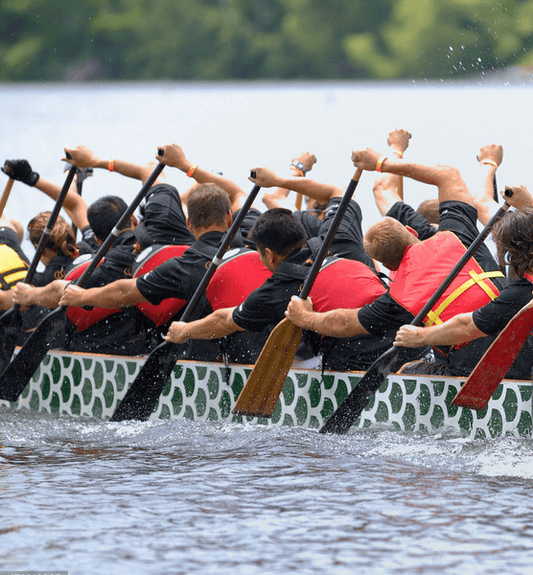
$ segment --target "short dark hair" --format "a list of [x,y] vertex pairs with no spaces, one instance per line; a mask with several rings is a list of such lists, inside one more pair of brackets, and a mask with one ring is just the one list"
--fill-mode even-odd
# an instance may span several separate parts
[[[110,195],[101,197],[90,205],[87,211],[87,218],[96,238],[103,242],[110,234],[128,207],[124,200],[117,196]],[[126,229],[131,226],[131,216],[124,224],[121,229]]]
[[214,225],[224,225],[226,222],[226,216],[231,210],[231,202],[228,193],[216,184],[209,183],[194,186],[188,195],[187,202],[187,208],[189,221],[191,228],[205,228]]
[[429,199],[422,202],[417,209],[417,212],[421,215],[431,224],[439,224],[440,219],[439,204],[438,199]]
[[255,242],[260,253],[264,254],[266,248],[270,249],[277,254],[284,256],[288,254],[295,249],[304,245],[307,240],[307,236],[304,228],[300,221],[296,218],[290,210],[283,208],[275,208],[267,211],[259,216],[250,232],[251,239]]
[[527,207],[523,207],[506,214],[496,223],[493,229],[492,235],[497,248],[499,263],[502,268],[508,263],[512,276],[524,279],[524,274],[529,270],[533,269],[533,208]]

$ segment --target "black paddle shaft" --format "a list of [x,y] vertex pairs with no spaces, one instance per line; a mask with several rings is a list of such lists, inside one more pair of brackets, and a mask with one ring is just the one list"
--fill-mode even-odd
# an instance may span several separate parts
[[[346,434],[366,406],[373,394],[377,391],[388,375],[391,366],[399,351],[399,347],[391,347],[378,358],[371,366],[355,387],[320,430],[320,433],[329,433]],[[450,285],[462,269],[487,237],[495,223],[503,216],[510,207],[508,203],[504,203],[499,209],[483,230],[475,239],[443,282],[410,324],[414,326],[419,325],[427,314]],[[512,192],[505,190],[509,198]]]
[[302,299],[306,299],[309,295],[321,267],[324,259],[328,253],[332,242],[341,222],[347,207],[353,196],[359,182],[362,170],[358,169],[353,177],[350,181],[338,207],[332,223],[326,234],[326,235],[310,269],[309,273],[305,281],[299,296]]
[[[153,411],[179,356],[180,350],[180,345],[165,341],[159,345],[152,351],[121,402],[117,407],[111,418],[113,422],[128,420],[147,420]],[[255,185],[237,215],[218,249],[216,254],[186,307],[180,319],[182,321],[187,321],[191,315],[196,305],[220,263],[226,251],[235,237],[248,211],[261,188]]]

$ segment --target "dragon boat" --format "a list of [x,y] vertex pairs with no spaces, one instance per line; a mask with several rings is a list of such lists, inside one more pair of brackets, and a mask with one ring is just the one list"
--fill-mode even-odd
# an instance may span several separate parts
[[[365,373],[361,372],[335,372],[301,368],[291,368],[272,418],[254,418],[233,414],[232,408],[253,366],[186,361],[180,361],[175,367],[151,416],[151,420],[184,418],[194,420],[249,423],[274,426],[287,425],[319,429],[324,424]],[[406,432],[436,432],[447,430],[475,439],[485,439],[510,434],[516,436],[531,437],[533,432],[532,402],[533,398],[533,384],[529,381],[503,380],[485,409],[478,411],[451,405],[451,401],[464,383],[464,378],[390,374],[355,423],[354,427],[386,426]],[[0,401],[2,409],[27,410],[74,416],[85,416],[108,420],[144,363],[145,358],[50,351],[16,402]]]

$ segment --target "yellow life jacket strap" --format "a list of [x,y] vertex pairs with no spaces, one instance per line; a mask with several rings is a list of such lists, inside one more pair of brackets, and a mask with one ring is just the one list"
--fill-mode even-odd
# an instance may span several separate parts
[[444,322],[440,319],[440,316],[445,309],[456,299],[468,289],[474,285],[479,285],[487,294],[491,300],[494,300],[498,294],[494,292],[490,285],[484,282],[483,279],[494,277],[504,277],[503,273],[499,271],[484,272],[479,274],[472,270],[468,274],[472,277],[455,290],[441,303],[437,309],[428,313],[428,319],[424,326],[439,325]]

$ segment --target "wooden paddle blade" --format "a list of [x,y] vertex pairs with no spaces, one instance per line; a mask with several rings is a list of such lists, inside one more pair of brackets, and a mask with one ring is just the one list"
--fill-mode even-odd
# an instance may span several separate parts
[[243,389],[240,394],[232,411],[241,415],[270,418],[275,408],[301,339],[302,329],[287,319],[283,319],[274,329],[267,340],[255,365]]
[[164,342],[152,351],[124,397],[115,410],[110,421],[117,422],[129,420],[147,421],[154,410],[158,400],[172,372],[180,353],[180,345]]
[[505,376],[521,349],[528,336],[533,328],[533,299],[516,314],[493,342],[476,366],[461,389],[452,401],[453,405],[479,410],[485,408],[492,395],[501,381]]
[[48,351],[55,337],[66,325],[66,307],[60,307],[48,314],[40,323],[11,362],[0,375],[0,399],[16,402]]
[[378,390],[390,372],[390,366],[395,359],[398,352],[397,348],[392,347],[378,358],[371,366],[355,387],[320,430],[319,433],[325,433],[346,434],[368,403],[373,394]]

